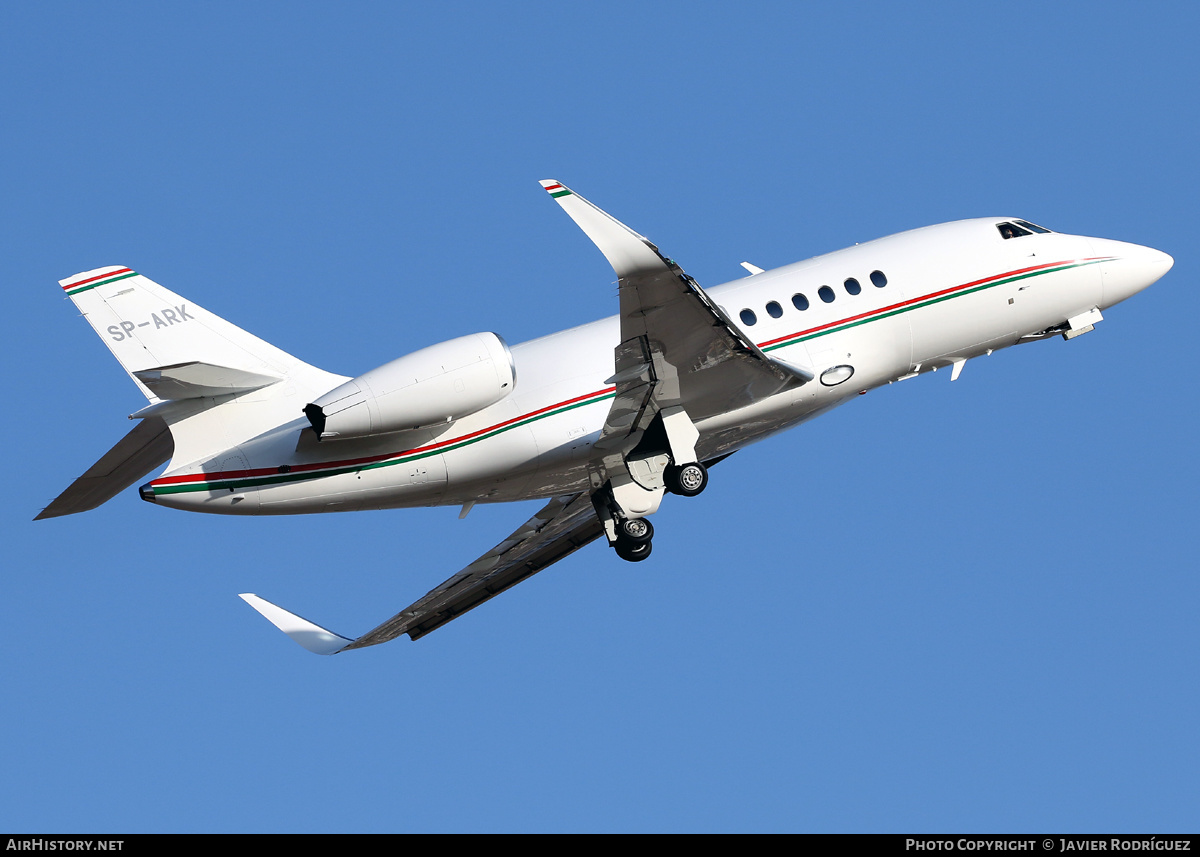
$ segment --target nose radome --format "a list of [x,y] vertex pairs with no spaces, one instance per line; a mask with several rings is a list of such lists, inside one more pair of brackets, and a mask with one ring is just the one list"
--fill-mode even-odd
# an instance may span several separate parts
[[1115,250],[1112,254],[1130,262],[1142,269],[1147,273],[1157,273],[1157,277],[1164,275],[1173,265],[1174,260],[1170,255],[1150,247],[1123,242],[1112,242]]
[[1145,263],[1152,269],[1158,269],[1157,279],[1164,275],[1173,267],[1174,261],[1173,257],[1166,253],[1152,248],[1140,248],[1146,251],[1147,257]]
[[1145,246],[1111,240],[1097,241],[1093,239],[1095,249],[1107,256],[1116,257],[1111,261],[1102,262],[1104,287],[1103,305],[1107,307],[1119,303],[1155,283],[1170,270],[1174,263],[1173,258],[1164,252]]

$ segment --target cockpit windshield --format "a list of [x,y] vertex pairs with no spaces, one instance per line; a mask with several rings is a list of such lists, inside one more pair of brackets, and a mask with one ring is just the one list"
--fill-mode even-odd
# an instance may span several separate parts
[[1036,233],[1046,234],[1052,231],[1025,220],[1016,220],[1012,222],[1004,222],[996,224],[1001,236],[1005,239],[1015,238],[1027,236]]

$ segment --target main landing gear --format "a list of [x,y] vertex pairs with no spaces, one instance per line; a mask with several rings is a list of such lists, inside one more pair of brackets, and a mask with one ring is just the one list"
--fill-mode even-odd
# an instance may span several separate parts
[[674,494],[687,497],[693,497],[698,495],[706,488],[708,481],[707,467],[698,462],[693,462],[682,466],[670,465],[665,469],[663,476],[666,490]]
[[[707,466],[699,461],[696,449],[699,433],[684,409],[676,404],[657,411],[641,431],[628,437],[629,448],[615,439],[603,440],[596,445],[601,449],[612,449],[599,460],[589,465],[589,474],[593,488],[591,500],[608,542],[623,560],[639,563],[650,556],[653,527],[646,518],[656,512],[665,492],[693,498],[704,490],[708,481]],[[631,420],[641,412],[637,407],[627,413],[622,410],[614,424],[622,424],[620,418],[627,416]]]
[[617,526],[617,539],[614,545],[614,549],[619,557],[630,562],[639,562],[649,557],[652,550],[652,539],[654,531],[652,523],[645,518],[628,518],[620,521]]
[[[653,525],[647,518],[640,516],[628,516],[614,501],[611,505],[607,503],[596,503],[598,513],[603,508],[602,518],[605,522],[610,543],[619,557],[629,562],[640,562],[648,558],[652,551]],[[701,462],[693,462],[678,466],[669,464],[662,472],[662,484],[668,492],[682,496],[693,497],[701,493],[708,484],[707,468]]]

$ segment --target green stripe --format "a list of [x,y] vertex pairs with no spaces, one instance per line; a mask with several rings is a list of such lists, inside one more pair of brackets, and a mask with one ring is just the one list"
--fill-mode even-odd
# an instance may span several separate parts
[[157,486],[152,486],[156,496],[162,495],[235,488],[242,488],[295,482],[383,468],[410,462],[462,448],[525,425],[581,407],[614,398],[615,392],[530,417],[467,440],[415,454],[378,462],[349,466],[316,472],[284,473],[239,479]]
[[[290,483],[382,468],[410,462],[462,448],[522,426],[584,406],[616,397],[614,392],[521,420],[470,439],[423,452],[378,462],[334,468],[317,472],[283,473],[249,478],[157,486],[152,487],[156,496],[161,495]],[[1106,260],[1098,259],[1085,262],[1065,264],[1061,266],[1017,275],[938,297],[806,335],[799,335],[786,341],[762,348],[764,352],[771,351],[921,308],[1023,279],[1099,263]],[[135,275],[131,273],[102,282],[109,282]],[[571,191],[563,191],[553,196],[569,195]]]
[[844,331],[865,324],[936,304],[945,301],[1024,279],[1099,263],[1104,260],[1099,259],[1085,262],[1067,264],[1057,267],[1016,275],[968,289],[937,297],[894,310],[844,324],[814,333],[800,336],[763,348],[764,352],[770,351],[818,338],[825,335]]
[[551,192],[551,197],[556,198],[572,194],[572,192],[565,189],[557,192]]
[[67,292],[68,296],[72,296],[94,288],[128,278],[137,276],[137,272],[130,272],[118,276],[88,284],[79,288],[68,287]]

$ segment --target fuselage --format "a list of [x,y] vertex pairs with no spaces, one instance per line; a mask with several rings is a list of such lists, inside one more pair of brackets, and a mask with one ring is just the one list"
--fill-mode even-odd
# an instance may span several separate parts
[[[768,355],[812,370],[817,381],[701,421],[697,452],[701,460],[715,458],[803,422],[875,387],[1068,329],[1070,321],[1110,307],[1153,283],[1171,267],[1172,259],[1159,251],[1123,242],[1023,229],[1007,239],[999,226],[1019,221],[991,218],[953,222],[905,232],[706,289],[734,323]],[[614,396],[613,349],[621,339],[619,319],[612,317],[511,347],[517,378],[513,392],[496,404],[442,426],[356,439],[318,441],[298,403],[292,420],[250,437],[232,437],[229,450],[216,458],[175,466],[143,489],[143,496],[161,505],[222,514],[285,514],[509,501],[567,494],[588,488],[587,463]]]

